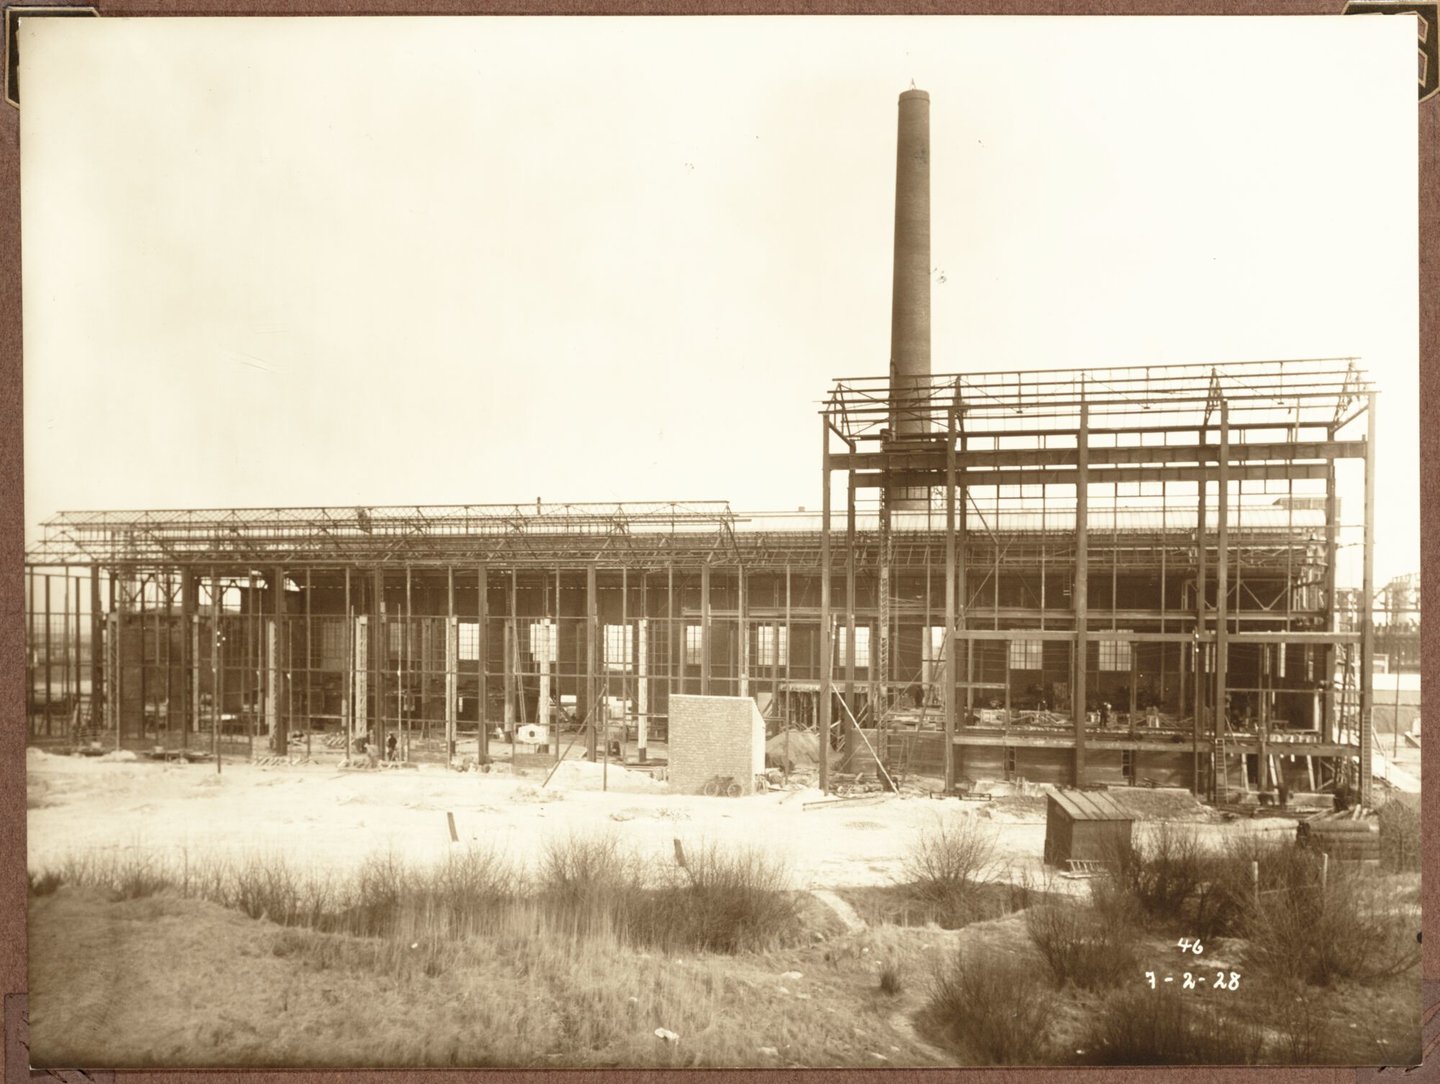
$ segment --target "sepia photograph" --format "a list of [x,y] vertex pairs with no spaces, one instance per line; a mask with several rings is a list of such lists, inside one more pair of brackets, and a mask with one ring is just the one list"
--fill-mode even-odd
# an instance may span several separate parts
[[990,1066],[1412,1066],[1421,1063],[1420,218],[1415,14],[1339,15],[1316,17],[23,17],[16,38],[23,262],[25,837],[29,1060],[36,1069],[855,1068]]

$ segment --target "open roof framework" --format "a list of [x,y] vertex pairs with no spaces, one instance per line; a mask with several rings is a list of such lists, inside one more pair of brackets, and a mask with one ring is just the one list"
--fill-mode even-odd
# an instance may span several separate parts
[[[1327,674],[1341,653],[1361,659],[1360,702],[1349,710],[1328,698],[1317,757],[1359,757],[1367,784],[1372,646],[1369,622],[1338,632],[1335,571],[1342,541],[1336,467],[1351,459],[1365,464],[1363,598],[1372,594],[1374,387],[1352,358],[1233,364],[939,375],[892,398],[886,378],[837,379],[820,407],[824,436],[822,507],[818,513],[738,514],[723,500],[64,512],[47,521],[43,539],[29,553],[32,628],[58,611],[79,652],[81,606],[67,570],[53,612],[48,569],[88,569],[90,640],[99,644],[106,617],[100,585],[112,584],[111,606],[152,625],[201,617],[213,633],[226,618],[215,599],[247,590],[253,618],[257,581],[294,585],[316,599],[318,628],[337,594],[372,609],[388,591],[408,621],[410,584],[479,616],[486,637],[519,615],[561,618],[559,596],[589,599],[584,615],[565,614],[565,634],[595,640],[600,623],[635,621],[637,610],[607,611],[650,586],[652,632],[679,647],[682,625],[735,640],[726,663],[742,691],[751,666],[749,633],[780,620],[815,638],[808,677],[786,663],[785,688],[812,682],[816,704],[845,703],[837,722],[851,733],[857,716],[881,727],[919,662],[922,629],[945,631],[943,655],[927,680],[935,703],[943,701],[947,783],[955,782],[951,751],[968,743],[1050,743],[1073,751],[1075,780],[1086,780],[1086,722],[1085,651],[1101,639],[1159,651],[1163,674],[1212,651],[1217,661],[1190,708],[1183,683],[1175,725],[1185,728],[1197,765],[1225,742],[1219,714],[1228,690],[1225,660],[1235,651],[1318,650]],[[956,732],[957,715],[976,707],[975,659],[1017,638],[1069,650],[1074,684],[1062,709],[1069,735]],[[1178,573],[1199,584],[1187,603],[1116,595],[1122,574],[1167,585]],[[861,681],[837,640],[859,624],[876,632],[874,658]],[[592,685],[603,667],[583,652],[558,679]],[[698,664],[702,692],[723,680],[704,647]],[[91,653],[92,686],[104,688],[104,659]],[[516,585],[546,611],[516,610]],[[1002,580],[1040,597],[1005,600]],[[908,639],[903,667],[890,652],[892,637]],[[1359,745],[1336,731],[1348,718],[1358,730]],[[518,676],[506,654],[505,683]],[[199,600],[207,584],[213,618]],[[1154,738],[1129,743],[1144,754]],[[831,505],[841,479],[844,505]]]
[[[1325,613],[1296,627],[1287,612],[1282,636],[1320,644],[1332,671],[1335,649],[1358,641],[1360,664],[1358,719],[1361,788],[1368,794],[1373,636],[1368,607],[1361,607],[1359,631],[1341,634],[1334,622],[1339,519],[1336,467],[1345,459],[1364,462],[1363,599],[1373,595],[1375,389],[1355,358],[1321,358],[1054,371],[939,374],[892,388],[889,377],[838,378],[822,406],[823,455],[822,566],[838,549],[847,564],[843,597],[836,602],[827,582],[822,604],[822,633],[855,628],[856,582],[864,574],[877,581],[880,672],[885,675],[892,621],[894,558],[917,506],[942,523],[945,589],[943,685],[946,786],[953,785],[957,713],[973,708],[973,681],[958,681],[958,658],[969,673],[976,643],[1014,630],[997,606],[1002,565],[1048,568],[1069,578],[1069,626],[1033,635],[1071,639],[1079,659],[1095,639],[1087,593],[1107,565],[1187,561],[1195,568],[1197,604],[1186,628],[1143,633],[1117,631],[1112,606],[1108,636],[1139,642],[1189,641],[1214,651],[1213,690],[1197,695],[1193,739],[1195,755],[1223,740],[1228,645],[1276,635],[1248,630],[1227,600],[1244,567],[1284,568],[1287,587],[1296,574],[1317,577]],[[1086,667],[1072,667],[1074,778],[1085,779],[1087,699]],[[975,612],[971,579],[978,573],[995,577],[995,615]],[[844,475],[845,511],[843,542],[832,525],[832,475]],[[881,678],[867,690],[872,712],[882,718],[895,693]],[[862,507],[876,519],[874,548],[866,551],[859,528]],[[827,665],[821,681],[822,701],[837,680],[836,667]],[[1207,576],[1215,587],[1215,605],[1205,603]],[[843,679],[847,695],[854,691],[853,668]]]

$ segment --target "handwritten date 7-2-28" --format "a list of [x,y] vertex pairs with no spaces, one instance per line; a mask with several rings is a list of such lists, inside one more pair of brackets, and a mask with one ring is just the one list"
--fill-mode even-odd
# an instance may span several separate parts
[[[1181,988],[1186,990],[1207,987],[1212,989],[1233,991],[1238,989],[1241,977],[1239,973],[1232,971],[1216,971],[1212,980],[1207,976],[1186,971],[1180,977]],[[1176,980],[1176,976],[1170,975],[1159,976],[1155,971],[1145,971],[1145,977],[1151,989],[1156,989],[1163,984],[1173,984]]]

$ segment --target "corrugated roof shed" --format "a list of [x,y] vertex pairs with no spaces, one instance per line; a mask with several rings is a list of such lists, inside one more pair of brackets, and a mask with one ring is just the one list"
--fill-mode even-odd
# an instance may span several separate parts
[[1096,791],[1068,790],[1057,788],[1051,791],[1051,796],[1056,802],[1074,821],[1099,821],[1134,820],[1133,815],[1126,811],[1108,793]]

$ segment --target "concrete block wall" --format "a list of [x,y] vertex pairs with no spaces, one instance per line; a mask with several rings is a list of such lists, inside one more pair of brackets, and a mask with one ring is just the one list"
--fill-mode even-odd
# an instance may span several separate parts
[[748,697],[701,696],[673,694],[669,702],[668,776],[671,789],[684,793],[698,793],[714,777],[732,776],[746,794],[754,792],[754,776],[764,772],[765,722],[753,700]]

